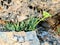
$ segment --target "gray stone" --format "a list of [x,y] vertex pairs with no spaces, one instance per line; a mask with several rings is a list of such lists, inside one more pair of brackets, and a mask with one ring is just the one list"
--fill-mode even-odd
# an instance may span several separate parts
[[[19,43],[21,44],[22,43],[23,45],[26,45],[26,43],[31,45],[40,45],[40,43],[37,37],[36,32],[35,31],[25,32],[26,33],[26,36],[23,36],[17,33],[13,34],[13,32],[11,33],[11,35],[9,34],[9,35],[7,35],[8,33],[6,32],[5,34],[4,32],[0,32],[0,38],[4,40],[3,42],[6,42],[8,44],[12,45],[14,43],[16,44],[17,43],[18,45]],[[9,36],[10,35],[10,36]],[[16,42],[16,43],[15,42]]]
[[24,38],[22,36],[18,38],[19,42],[22,43],[24,42]]
[[[27,32],[27,37],[29,41],[30,41],[34,39],[32,32]],[[29,36],[28,37],[28,35],[29,35]]]
[[19,38],[15,37],[13,39],[14,41],[18,41],[16,40]]
[[[40,43],[36,35],[36,32],[32,31],[31,32],[27,32],[27,38],[30,42],[31,45],[40,45]],[[28,37],[28,35],[29,35],[29,36]]]

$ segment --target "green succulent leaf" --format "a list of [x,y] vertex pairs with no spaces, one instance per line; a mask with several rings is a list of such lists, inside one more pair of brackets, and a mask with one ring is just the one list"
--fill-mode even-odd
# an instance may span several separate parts
[[43,11],[43,17],[46,18],[53,16],[52,15],[45,11]]

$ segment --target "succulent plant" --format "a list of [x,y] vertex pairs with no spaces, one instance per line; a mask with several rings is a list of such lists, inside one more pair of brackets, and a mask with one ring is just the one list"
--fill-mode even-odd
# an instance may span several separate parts
[[51,16],[50,14],[44,11],[43,12],[43,18],[40,19],[40,18],[30,16],[27,20],[24,20],[20,22],[15,23],[9,22],[5,25],[5,29],[7,30],[16,31],[32,31],[36,29],[37,24],[41,21],[43,21],[47,18]]

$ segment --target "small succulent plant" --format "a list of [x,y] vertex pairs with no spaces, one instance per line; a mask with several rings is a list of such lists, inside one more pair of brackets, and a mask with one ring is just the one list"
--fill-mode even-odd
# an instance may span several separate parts
[[[29,17],[31,18],[25,21],[15,23],[9,22],[5,25],[5,29],[7,30],[16,31],[31,31],[36,29],[36,26],[37,24],[36,23],[38,22],[39,18],[37,18]],[[36,25],[35,25],[35,24],[36,24]]]
[[26,20],[19,22],[15,23],[9,22],[5,25],[5,29],[7,30],[16,31],[32,31],[36,29],[37,24],[41,21],[42,21],[51,16],[50,14],[44,11],[43,12],[43,18],[40,18],[42,19],[35,17],[30,16],[32,17],[30,17]]

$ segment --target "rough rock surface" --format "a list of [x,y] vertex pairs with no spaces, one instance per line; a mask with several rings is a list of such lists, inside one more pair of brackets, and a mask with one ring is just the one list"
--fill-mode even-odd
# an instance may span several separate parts
[[[56,35],[54,37],[52,32],[50,33],[50,32],[48,32],[45,30],[45,31],[43,31],[44,29],[39,31],[39,33],[38,36],[40,36],[40,38],[38,40],[37,35],[35,31],[32,31],[32,32],[24,32],[22,31],[22,32],[0,32],[0,45],[60,45],[60,37]],[[39,41],[39,40],[41,40]],[[43,40],[42,39],[43,39]]]
[[[21,18],[23,19],[27,19],[26,18],[27,15],[31,15],[29,16],[33,15],[38,16],[38,14],[41,18],[42,17],[41,13],[41,9],[47,11],[53,15],[54,15],[59,12],[60,12],[59,9],[60,11],[60,0],[0,0],[0,17],[4,20],[12,20],[16,21],[16,20],[20,21],[21,17],[19,20],[18,15],[20,17],[22,14],[25,18]],[[17,18],[18,18],[18,19],[17,20]]]
[[[60,12],[60,0],[0,0],[0,19],[2,19],[2,20],[7,20],[10,21],[11,20],[16,22],[18,20],[18,21],[21,21],[27,18],[27,16],[31,16],[31,15],[34,15],[39,17],[42,17],[42,14],[41,14],[41,9],[49,12],[50,14],[54,15]],[[28,33],[24,33],[23,35],[22,33],[17,33],[17,32],[0,32],[0,45],[39,45],[39,41],[36,36],[35,33],[33,34],[34,33],[28,32]],[[51,36],[52,33],[51,34],[48,34],[48,32],[44,32],[44,31],[42,31],[42,34],[39,34],[39,36],[41,36],[43,40],[44,39],[44,42],[40,43],[41,45],[56,45],[57,42],[57,45],[60,45],[60,37],[57,36],[55,36],[56,38],[55,38]],[[4,21],[0,21],[0,24],[2,22],[4,23]],[[55,39],[58,41],[55,41]],[[24,17],[23,19],[22,17]],[[29,35],[27,36],[27,35]],[[43,38],[43,37],[45,37]],[[48,37],[46,38],[46,37]],[[48,40],[46,41],[46,40]],[[52,43],[54,43],[52,44]],[[22,19],[21,19],[22,18]],[[54,24],[54,23],[53,23]],[[35,36],[34,35],[35,35]],[[49,36],[50,35],[50,36]],[[35,38],[36,37],[36,38]],[[51,37],[51,38],[50,37]]]
[[25,32],[21,31],[23,32],[0,32],[0,45],[40,45],[40,44],[35,32],[34,31],[30,32]]
[[50,29],[48,31],[42,27],[41,26],[37,33],[37,35],[40,41],[40,45],[59,45],[60,43],[60,36],[59,36]]

